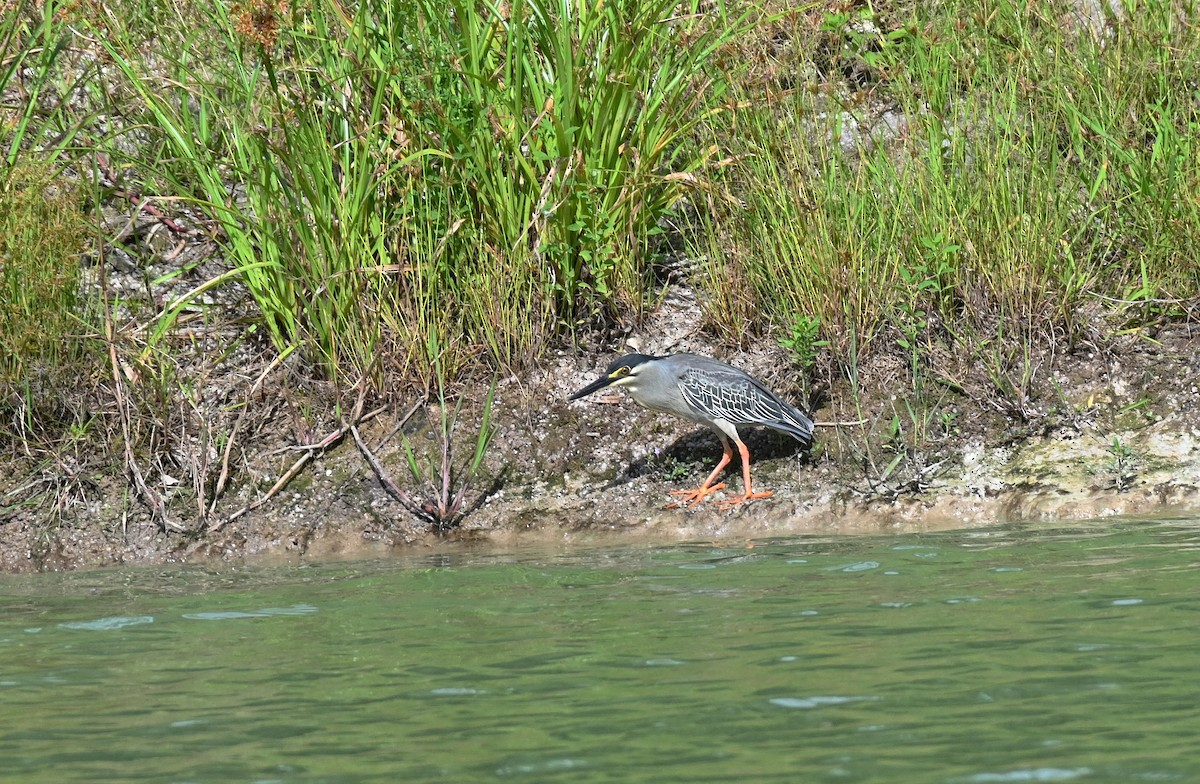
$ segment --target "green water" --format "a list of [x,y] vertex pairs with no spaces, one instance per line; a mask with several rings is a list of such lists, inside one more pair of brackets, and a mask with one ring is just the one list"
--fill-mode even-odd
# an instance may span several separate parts
[[802,538],[760,543],[753,549],[701,545],[578,551],[568,554],[473,554],[366,562],[260,567],[115,570],[62,575],[0,576],[0,782],[965,782],[1200,782],[1200,521],[1172,520],[858,538]]

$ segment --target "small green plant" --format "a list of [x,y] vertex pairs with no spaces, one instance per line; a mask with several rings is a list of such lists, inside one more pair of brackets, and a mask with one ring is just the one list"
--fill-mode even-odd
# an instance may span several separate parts
[[1116,436],[1114,436],[1111,443],[1105,448],[1109,458],[1106,469],[1111,478],[1111,486],[1117,493],[1124,493],[1130,489],[1137,478],[1140,460],[1135,450]]
[[844,55],[860,60],[873,71],[881,70],[891,63],[895,48],[903,43],[908,36],[908,31],[902,28],[884,33],[879,26],[879,17],[870,5],[859,9],[855,15],[845,11],[827,11],[819,28],[823,32],[842,39]]
[[994,337],[981,340],[975,348],[975,354],[992,385],[991,403],[998,410],[1026,422],[1033,416],[1034,385],[1041,366],[1039,361],[1034,357],[1032,345],[1034,338],[1027,330],[1017,338],[1007,334],[1002,321]]
[[[921,363],[923,354],[922,341],[929,323],[927,313],[912,302],[901,299],[897,304],[896,325],[901,335],[896,339],[897,345],[906,352],[908,358],[912,389],[919,394],[921,390],[923,381],[921,370]],[[899,271],[904,283],[912,285],[914,282],[913,273],[900,266]],[[924,278],[916,287],[919,292],[929,281]]]
[[1151,399],[1147,397],[1143,397],[1135,401],[1121,407],[1117,413],[1119,418],[1128,419],[1138,424],[1147,424],[1156,421],[1157,417],[1153,409]]
[[491,419],[496,387],[493,380],[486,397],[471,458],[462,465],[456,465],[452,447],[461,412],[462,397],[451,406],[446,397],[444,385],[438,384],[437,444],[436,455],[419,456],[410,439],[401,431],[402,445],[409,474],[414,484],[425,489],[417,496],[398,490],[392,493],[412,514],[429,524],[437,535],[443,534],[458,525],[472,507],[465,502],[479,478],[479,471],[495,430]]
[[659,469],[664,482],[675,482],[688,478],[692,473],[692,466],[688,463],[670,455],[662,457],[658,462]]
[[943,410],[938,413],[938,425],[940,432],[940,438],[947,438],[955,436],[959,434],[958,419],[959,415],[957,411]]
[[883,437],[882,452],[892,455],[886,464],[877,462],[869,443],[863,446],[852,446],[852,450],[858,453],[866,486],[866,490],[858,489],[864,496],[890,503],[905,495],[919,494],[930,488],[946,461],[942,459],[931,462],[931,455],[916,440],[923,437],[916,432],[922,426],[910,404],[906,400],[907,416],[915,430],[906,430],[898,413],[894,414],[887,426]]
[[819,316],[812,316],[805,314],[796,314],[793,318],[790,335],[779,340],[779,344],[789,351],[795,363],[804,370],[810,369],[815,363],[820,351],[830,345],[827,340],[820,339],[821,329],[821,321]]
[[931,236],[927,235],[920,238],[920,251],[924,263],[918,267],[918,276],[922,278],[917,288],[932,297],[936,308],[944,317],[953,318],[952,310],[955,296],[955,279],[961,264],[954,258],[961,249],[961,245],[950,241],[944,232],[939,231]]

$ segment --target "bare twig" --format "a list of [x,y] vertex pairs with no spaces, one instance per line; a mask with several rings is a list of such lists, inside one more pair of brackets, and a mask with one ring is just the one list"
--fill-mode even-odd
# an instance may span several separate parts
[[240,428],[244,421],[251,399],[258,391],[268,375],[281,365],[284,360],[293,352],[295,346],[291,346],[279,354],[262,372],[251,387],[243,400],[242,406],[232,428],[222,456],[221,468],[208,512],[210,516],[214,513],[217,502],[224,492],[229,476],[229,462]]
[[390,440],[396,433],[400,431],[422,406],[425,401],[419,401],[413,404],[403,417],[401,417],[391,431],[379,441],[375,448],[377,450]]
[[313,456],[314,452],[306,452],[282,475],[264,496],[236,511],[221,521],[207,528],[209,533],[219,532],[226,525],[244,514],[260,507],[266,503],[278,493],[304,466]]
[[237,439],[238,432],[243,422],[248,404],[248,400],[243,402],[242,408],[234,422],[222,455],[221,468],[213,493],[212,500],[208,510],[210,516],[214,513],[217,502],[223,494],[229,477],[229,463],[232,451]]
[[[209,454],[211,443],[212,434],[207,422],[200,418],[200,423],[198,436],[198,458],[193,456],[193,464],[192,477],[198,518],[202,524],[206,517],[205,491],[210,468]],[[186,417],[181,417],[181,430],[186,431]],[[180,443],[186,443],[186,432],[181,432]],[[193,402],[193,411],[197,408]]]
[[162,498],[147,486],[133,451],[130,430],[128,403],[125,396],[120,363],[116,353],[115,331],[112,320],[107,274],[100,274],[104,308],[105,336],[108,347],[114,385],[114,394],[120,418],[125,459],[136,489],[151,510],[154,516],[160,519],[165,529],[181,533],[187,529],[168,518]]
[[351,432],[357,445],[379,480],[387,493],[404,506],[409,512],[432,525],[437,525],[436,511],[429,503],[419,504],[410,496],[398,487],[360,436],[356,426],[351,426]]
[[120,177],[111,166],[106,156],[99,152],[96,157],[98,164],[104,175],[112,185],[116,196],[126,198],[137,209],[148,214],[157,219],[171,231],[178,234],[191,235],[195,233],[168,216],[152,204],[141,194],[119,187]]
[[814,427],[840,427],[859,426],[867,423],[868,419],[861,419],[857,420],[851,421],[813,422]]
[[[337,443],[358,424],[372,419],[385,409],[381,407],[358,418],[357,422],[352,421],[334,430],[314,445],[302,447],[305,451],[262,497],[234,512],[219,522],[215,523],[208,528],[209,533],[218,532],[231,522],[245,514],[264,505],[286,486],[312,458],[319,451]],[[361,411],[362,394],[355,408],[354,415]]]

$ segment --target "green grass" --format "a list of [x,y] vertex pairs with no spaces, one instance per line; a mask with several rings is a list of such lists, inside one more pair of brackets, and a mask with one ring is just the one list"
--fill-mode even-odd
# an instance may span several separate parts
[[96,360],[101,354],[96,349],[94,300],[81,292],[79,255],[88,229],[78,193],[65,181],[56,177],[49,163],[12,169],[0,183],[0,415],[0,433],[31,433],[62,419],[78,425],[78,418],[68,413],[74,402],[60,392],[63,387],[74,388],[95,371]]
[[[324,375],[350,382],[381,367],[428,379],[435,365],[451,376],[477,364],[516,369],[571,331],[637,315],[654,299],[654,264],[667,226],[685,226],[682,239],[705,258],[710,324],[729,339],[777,329],[805,366],[815,346],[841,363],[898,346],[916,372],[929,341],[987,346],[1048,330],[1072,343],[1087,336],[1097,307],[1127,328],[1181,312],[1200,280],[1194,249],[1200,232],[1198,120],[1195,47],[1199,37],[1186,3],[1142,3],[1113,18],[1081,22],[1072,3],[879,5],[843,12],[761,13],[748,36],[746,14],[717,5],[688,13],[665,0],[435,4],[422,0],[292,8],[263,0],[234,4],[202,1],[140,5],[82,18],[124,78],[100,88],[89,76],[94,102],[124,111],[138,139],[88,136],[147,191],[192,200],[218,228],[225,249],[262,310],[264,327],[280,349],[296,345]],[[40,57],[46,85],[64,81],[34,45],[45,30],[27,28],[25,58]],[[27,138],[32,111],[24,111],[10,139]],[[677,208],[685,195],[699,222],[680,221]],[[170,331],[174,312],[168,310],[155,341]],[[81,121],[59,114],[56,126],[75,129]]]
[[51,0],[39,3],[10,1],[0,6],[0,170],[0,184],[8,179],[21,164],[29,150],[36,150],[36,157],[63,165],[75,162],[79,155],[74,143],[83,127],[96,119],[94,114],[71,107],[70,96],[74,91],[81,90],[98,75],[98,65],[70,46],[72,36],[63,12],[67,4]]
[[[492,365],[519,367],[566,327],[639,312],[649,298],[653,239],[701,160],[686,154],[691,131],[722,94],[722,79],[700,76],[713,52],[742,28],[719,7],[681,16],[669,0],[621,0],[609,3],[531,0],[511,5],[374,0],[351,7],[327,0],[307,11],[259,1],[236,5],[200,0],[191,7],[209,21],[147,60],[137,39],[103,16],[93,29],[124,77],[151,143],[125,162],[148,183],[192,198],[222,229],[225,246],[263,312],[266,328],[278,347],[300,344],[311,363],[332,377],[358,378],[383,360],[417,376],[439,366],[450,373],[482,356]],[[423,349],[435,338],[446,351],[438,358]],[[118,142],[109,150],[115,157],[130,145]]]
[[[435,3],[430,0],[288,3],[271,0],[100,0],[89,4],[24,3],[0,21],[0,178],[11,247],[0,263],[0,374],[29,391],[30,369],[76,361],[60,353],[64,336],[97,331],[74,322],[80,292],[75,241],[102,242],[101,232],[72,227],[38,170],[76,183],[96,180],[101,153],[129,192],[148,194],[217,242],[230,269],[155,307],[154,322],[116,328],[108,368],[126,368],[131,398],[169,412],[174,391],[180,319],[214,288],[243,284],[258,311],[249,328],[268,334],[273,351],[302,356],[304,372],[347,391],[364,378],[377,391],[398,383],[443,390],[445,382],[517,371],[590,329],[628,326],[655,304],[663,255],[681,252],[703,260],[694,276],[712,337],[737,344],[768,335],[784,346],[814,396],[841,382],[856,407],[864,364],[883,355],[900,366],[891,411],[872,411],[874,431],[897,455],[944,437],[947,391],[972,394],[1018,420],[1028,417],[1045,358],[1195,312],[1200,273],[1200,33],[1197,2],[1130,2],[1098,19],[1081,19],[1076,2],[903,2],[773,9],[737,2],[532,0]],[[866,454],[890,477],[903,471],[893,457]],[[91,207],[98,223],[107,185],[95,185]],[[185,431],[159,422],[145,432]]]
[[[936,4],[877,4],[845,14],[815,12],[776,20],[770,46],[780,59],[760,63],[753,49],[743,59],[759,64],[734,83],[727,111],[710,116],[702,138],[727,164],[715,191],[695,208],[695,230],[685,238],[691,253],[701,258],[706,322],[719,337],[738,344],[768,334],[790,351],[804,390],[829,388],[836,409],[864,422],[834,436],[847,463],[863,465],[869,493],[883,496],[926,486],[944,457],[945,417],[966,401],[1020,423],[1055,409],[1046,387],[1054,357],[1195,312],[1200,285],[1200,92],[1200,36],[1195,3],[1128,3],[1120,18],[1080,21],[1075,3],[952,2]],[[891,401],[865,411],[859,402],[862,367],[881,356],[903,368],[872,381]]]
[[[797,28],[792,47],[801,54],[777,68],[803,80],[786,91],[775,82],[739,85],[737,106],[709,125],[710,137],[732,161],[724,185],[737,200],[712,200],[694,246],[709,259],[710,320],[727,336],[791,325],[799,314],[819,323],[833,355],[843,363],[882,340],[921,354],[921,342],[977,343],[1000,332],[1064,337],[1068,347],[1091,329],[1085,316],[1098,308],[1134,322],[1182,312],[1200,285],[1200,263],[1194,251],[1200,230],[1200,95],[1181,87],[1200,80],[1200,34],[1185,3],[1143,3],[1102,32],[1066,23],[1075,5],[953,2],[870,19],[877,33],[846,32],[834,46],[819,43],[847,27],[839,17],[814,30]],[[857,127],[867,103],[891,107],[900,129]],[[861,85],[819,72],[858,72]],[[832,51],[824,62],[808,59],[810,52]]]

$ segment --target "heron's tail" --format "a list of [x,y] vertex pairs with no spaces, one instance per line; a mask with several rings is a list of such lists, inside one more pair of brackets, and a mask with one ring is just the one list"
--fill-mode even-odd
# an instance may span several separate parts
[[814,426],[811,420],[797,408],[790,406],[782,407],[781,417],[777,425],[777,429],[788,434],[805,444],[811,443],[814,430]]

